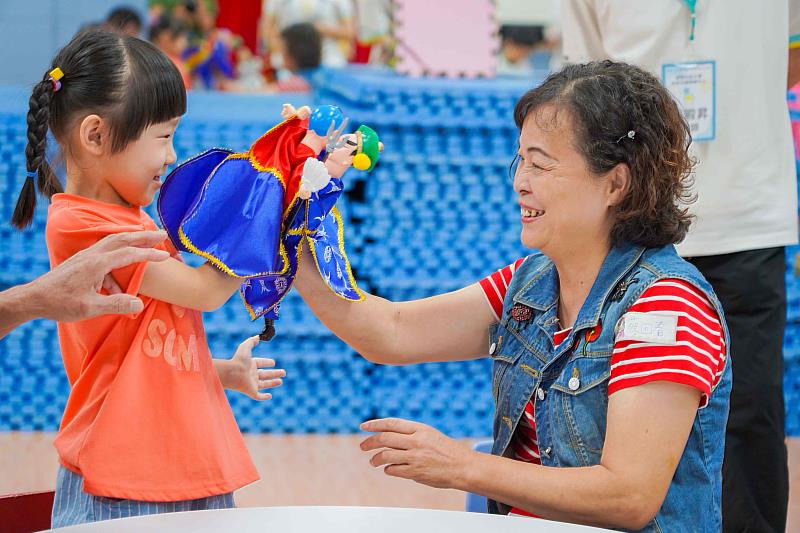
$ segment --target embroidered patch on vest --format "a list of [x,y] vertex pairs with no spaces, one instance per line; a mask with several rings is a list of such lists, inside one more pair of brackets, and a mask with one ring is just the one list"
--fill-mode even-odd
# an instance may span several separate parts
[[513,319],[519,322],[525,322],[529,321],[532,317],[532,309],[524,304],[517,303],[513,305],[510,311],[510,314]]
[[624,314],[615,328],[616,332],[616,341],[635,341],[659,344],[675,344],[676,338],[678,316],[651,312],[644,313],[638,312],[629,312]]

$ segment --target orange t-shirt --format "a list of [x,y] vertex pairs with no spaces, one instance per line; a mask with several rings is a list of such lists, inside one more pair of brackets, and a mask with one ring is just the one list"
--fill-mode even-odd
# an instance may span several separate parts
[[[227,493],[259,479],[229,406],[208,349],[200,312],[139,295],[144,303],[144,310],[135,316],[108,315],[76,323],[58,323],[61,352],[71,390],[55,443],[62,465],[84,476],[84,490],[94,495],[148,501],[179,501]],[[52,268],[111,233],[158,229],[152,219],[139,208],[114,205],[66,194],[55,194],[48,212],[46,239]],[[111,272],[122,289],[130,294],[138,294],[147,263],[139,263]],[[158,246],[180,259],[178,252],[168,241]]]

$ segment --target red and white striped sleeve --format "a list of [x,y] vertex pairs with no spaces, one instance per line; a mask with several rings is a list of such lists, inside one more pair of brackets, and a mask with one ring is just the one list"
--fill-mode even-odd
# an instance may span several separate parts
[[706,297],[692,285],[679,279],[663,279],[652,284],[627,311],[677,316],[676,342],[667,344],[629,340],[618,336],[613,348],[608,394],[653,381],[668,381],[696,387],[702,394],[701,408],[707,405],[710,394],[723,372],[725,361],[725,340],[719,316]]
[[503,304],[507,289],[513,275],[517,268],[524,262],[525,258],[520,258],[511,264],[495,272],[479,281],[479,284],[483,290],[489,305],[498,321],[501,319]]

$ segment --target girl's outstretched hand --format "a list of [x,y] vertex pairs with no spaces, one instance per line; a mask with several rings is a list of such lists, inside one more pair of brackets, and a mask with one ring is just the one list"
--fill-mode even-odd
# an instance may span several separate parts
[[239,345],[232,359],[227,377],[222,384],[227,388],[238,391],[256,400],[268,400],[272,398],[272,394],[261,391],[271,389],[282,385],[282,379],[287,373],[282,369],[273,369],[275,361],[269,358],[253,357],[252,351],[259,343],[259,336],[254,336],[247,339]]

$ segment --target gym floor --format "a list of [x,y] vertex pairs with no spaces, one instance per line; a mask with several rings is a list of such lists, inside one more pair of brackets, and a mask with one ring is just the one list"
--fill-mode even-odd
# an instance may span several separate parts
[[[460,491],[435,489],[412,482],[383,475],[382,469],[375,469],[368,462],[370,454],[361,451],[357,445],[364,437],[359,435],[246,435],[246,443],[263,479],[235,493],[238,506],[280,506],[313,505],[405,507],[455,510],[464,510],[465,495]],[[57,459],[52,444],[54,433],[30,433],[9,432],[0,434],[0,494],[50,490],[54,488]],[[800,530],[800,439],[788,439],[791,480],[790,504],[787,531]],[[471,446],[474,441],[464,440],[464,446]]]

